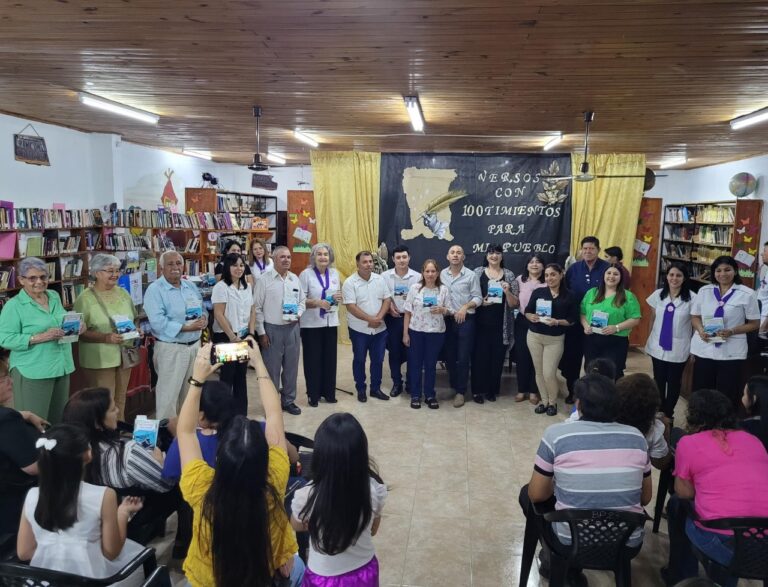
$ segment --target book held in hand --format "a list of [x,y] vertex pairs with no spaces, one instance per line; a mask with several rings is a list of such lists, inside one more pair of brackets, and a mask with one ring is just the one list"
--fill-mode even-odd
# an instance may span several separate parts
[[144,415],[138,415],[135,420],[134,425],[133,440],[143,448],[148,450],[152,450],[156,447],[159,428],[159,420],[153,419],[149,419]]
[[121,335],[124,341],[138,338],[139,333],[133,321],[130,317],[123,315],[114,315],[112,317],[117,333]]
[[489,280],[488,285],[488,289],[486,299],[487,303],[502,303],[503,298],[504,294],[502,286],[500,281],[496,280]]
[[607,312],[595,310],[592,315],[590,325],[595,333],[602,334],[601,330],[608,326],[608,320],[609,316]]
[[330,309],[326,312],[338,312],[338,307],[339,309],[338,303],[334,297],[337,292],[327,292],[325,299],[330,305]]
[[58,342],[61,344],[76,342],[78,339],[82,321],[82,314],[73,312],[69,312],[64,315],[61,327],[65,334]]
[[716,336],[716,333],[725,329],[723,317],[710,317],[703,320],[703,326],[706,334],[709,336],[708,341],[715,343],[722,343],[726,340],[720,336]]
[[553,322],[552,313],[552,300],[536,299],[536,313],[539,317],[540,322],[548,325]]

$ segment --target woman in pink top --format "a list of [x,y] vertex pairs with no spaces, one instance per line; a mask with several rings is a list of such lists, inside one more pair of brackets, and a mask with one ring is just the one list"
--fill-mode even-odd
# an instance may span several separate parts
[[522,274],[516,277],[519,287],[519,312],[515,318],[514,329],[514,351],[518,392],[515,398],[515,402],[521,402],[528,398],[531,403],[535,405],[540,401],[535,379],[534,367],[527,343],[528,323],[524,315],[524,311],[534,290],[539,288],[546,287],[544,280],[544,271],[545,261],[540,255],[533,255],[528,260]]
[[[702,389],[694,393],[689,402],[687,417],[689,434],[680,439],[676,449],[675,490],[680,499],[694,499],[694,506],[698,519],[705,520],[739,517],[768,517],[768,493],[760,490],[768,485],[768,454],[759,439],[747,432],[737,429],[738,425],[731,401],[718,390]],[[687,519],[685,525],[685,532],[691,545],[719,564],[727,567],[733,555],[732,532],[705,528],[700,522]],[[682,547],[679,568],[680,575],[675,580],[697,575],[698,569],[697,562],[691,549]],[[738,579],[734,577],[713,578],[725,586],[736,586]],[[674,550],[673,533],[670,530],[670,550]]]

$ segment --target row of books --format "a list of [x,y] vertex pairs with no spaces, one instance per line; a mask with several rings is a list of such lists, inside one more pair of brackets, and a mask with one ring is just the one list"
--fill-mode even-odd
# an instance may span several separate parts
[[103,222],[100,209],[63,210],[59,209],[31,208],[13,208],[11,202],[0,202],[0,229],[50,229],[77,228],[93,226],[101,226]]
[[65,307],[71,307],[74,303],[79,295],[84,291],[84,284],[80,283],[75,284],[63,284],[61,293],[62,303]]
[[198,276],[204,273],[213,274],[215,269],[215,263],[211,261],[202,263],[198,260],[187,260],[185,264],[185,274],[188,276]]
[[707,244],[715,244],[727,246],[731,245],[733,238],[733,228],[726,226],[699,226],[693,242]]
[[104,249],[112,251],[152,250],[153,245],[153,241],[152,237],[144,235],[137,236],[129,233],[122,234],[114,233],[104,234]]
[[695,207],[682,206],[680,207],[667,207],[665,210],[665,222],[693,222],[695,217],[696,211]]
[[722,206],[708,205],[698,207],[697,212],[696,221],[702,223],[712,222],[713,223],[729,223],[734,221],[735,217],[735,206]]
[[691,259],[698,262],[710,264],[715,261],[715,259],[724,254],[723,248],[715,248],[704,246],[698,246],[693,251],[691,255]]
[[200,237],[194,237],[187,242],[185,247],[184,252],[189,253],[198,253],[200,249]]
[[687,259],[688,260],[691,249],[690,245],[680,244],[669,242],[664,242],[662,254],[664,255]]
[[174,213],[162,208],[156,210],[114,210],[107,215],[104,222],[104,226],[142,228],[155,228],[208,230],[212,229],[221,230],[240,230],[240,225],[237,216],[228,212],[211,213],[211,212]]
[[71,236],[59,235],[59,253],[73,253],[78,252],[81,240],[81,236]]
[[692,227],[671,225],[664,225],[664,238],[669,239],[687,241],[691,241],[693,237],[694,232]]
[[6,290],[15,287],[15,266],[2,266],[0,269],[0,290]]
[[269,198],[231,195],[218,195],[218,209],[229,212],[243,214],[255,214],[276,213],[277,210],[269,210],[269,202],[274,201]]
[[83,258],[67,257],[60,258],[62,280],[77,278],[82,277],[83,263]]
[[102,237],[100,232],[95,232],[89,231],[85,233],[85,242],[86,250],[91,251],[101,248]]

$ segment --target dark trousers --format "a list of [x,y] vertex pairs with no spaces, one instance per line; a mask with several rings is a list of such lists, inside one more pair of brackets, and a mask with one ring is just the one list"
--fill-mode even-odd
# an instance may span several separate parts
[[[144,546],[158,534],[158,529],[162,530],[168,517],[175,511],[182,513],[186,511],[187,504],[183,500],[178,484],[169,491],[164,493],[142,490],[131,492],[129,488],[118,491],[121,496],[143,494],[143,506],[128,523],[127,530],[127,537]],[[175,543],[184,546],[185,550],[191,540],[192,530],[191,524],[182,523],[180,518]],[[185,522],[190,520],[183,518]]]
[[573,387],[576,381],[581,376],[582,364],[584,357],[584,336],[583,328],[580,323],[577,323],[566,329],[564,344],[564,351],[560,363],[560,370],[567,383],[568,394],[573,395]]
[[[219,379],[231,387],[233,394],[235,413],[239,415],[247,415],[248,402],[247,391],[247,377],[248,363],[231,362],[223,364],[219,371]],[[229,339],[227,335],[223,333],[213,333],[212,340],[214,344],[229,343]]]
[[535,372],[533,363],[527,343],[527,335],[529,328],[529,322],[522,312],[516,318],[514,324],[514,354],[515,358],[518,392],[527,394],[532,393],[538,393],[538,389],[535,381]]
[[475,316],[467,314],[464,322],[458,325],[452,317],[446,317],[446,334],[444,346],[444,357],[449,376],[449,382],[452,389],[458,394],[466,394],[470,369],[470,362],[473,350],[475,334]]
[[661,398],[661,408],[667,417],[673,417],[675,407],[679,397],[681,388],[683,372],[686,364],[685,362],[679,363],[663,361],[652,356],[653,376],[659,390]]
[[388,334],[387,339],[388,362],[390,369],[393,383],[396,385],[403,385],[403,379],[401,373],[401,365],[409,360],[409,349],[402,343],[404,324],[404,319],[402,316],[397,318],[390,315],[385,315],[385,322]]
[[428,333],[420,332],[409,329],[410,345],[408,360],[408,373],[410,392],[413,399],[420,400],[422,395],[426,398],[434,398],[436,394],[435,389],[436,363],[445,339],[445,333]]
[[629,344],[628,337],[613,335],[592,334],[584,337],[584,353],[586,364],[597,358],[607,359],[612,361],[616,368],[616,379],[623,378]]
[[330,401],[335,399],[337,360],[337,333],[338,327],[333,327],[307,328],[301,328],[300,333],[302,342],[303,358],[303,369],[306,383],[308,399],[317,401],[322,397]]
[[388,334],[386,330],[374,335],[362,333],[349,329],[349,334],[353,349],[353,376],[358,394],[366,394],[366,373],[365,369],[366,357],[370,354],[370,391],[379,391],[381,387],[383,362]]
[[495,397],[499,395],[502,372],[508,348],[503,341],[503,326],[501,322],[490,327],[486,326],[480,329],[480,335],[475,336],[472,358],[471,374],[472,395],[485,395],[491,397]]
[[741,402],[743,391],[742,366],[745,360],[716,360],[695,356],[694,361],[692,391],[705,388],[718,390],[727,396],[732,401],[737,413],[742,409]]

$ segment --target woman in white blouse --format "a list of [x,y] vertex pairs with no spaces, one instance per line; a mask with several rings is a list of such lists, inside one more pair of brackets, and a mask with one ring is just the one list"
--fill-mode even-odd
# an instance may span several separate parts
[[317,407],[319,400],[323,397],[327,403],[335,403],[337,349],[338,309],[342,300],[340,276],[337,270],[332,267],[335,257],[332,247],[325,243],[317,243],[311,249],[309,267],[302,272],[299,277],[306,299],[306,310],[300,319],[300,329],[303,353],[303,366],[307,389],[309,407]]
[[249,259],[251,266],[251,270],[254,280],[274,266],[272,261],[269,256],[266,244],[264,240],[260,238],[253,238],[251,242]]
[[435,388],[436,363],[444,342],[445,332],[445,322],[444,317],[450,313],[450,294],[448,288],[440,283],[440,268],[435,260],[429,259],[423,263],[421,281],[410,287],[405,304],[403,344],[409,348],[408,359],[408,375],[411,394],[411,408],[417,409],[421,407],[422,393],[425,398],[425,402],[430,409],[439,409]]
[[646,353],[652,357],[653,376],[660,393],[662,410],[668,418],[673,417],[674,409],[679,397],[684,368],[690,353],[692,329],[691,318],[691,307],[697,295],[690,291],[689,275],[686,267],[679,263],[672,263],[666,270],[664,286],[651,294],[646,300],[653,317],[653,325],[645,349]]
[[[255,331],[255,312],[252,289],[245,276],[245,264],[240,254],[228,254],[223,258],[222,279],[213,288],[211,298],[214,313],[213,334],[212,340],[215,344],[243,341]],[[231,386],[237,414],[246,415],[248,402],[246,382],[248,363],[227,362],[220,369],[220,380]]]
[[742,375],[742,364],[747,355],[748,349],[746,333],[759,329],[760,314],[755,291],[741,284],[737,262],[730,256],[721,256],[714,261],[710,268],[713,284],[703,286],[699,291],[691,310],[694,332],[691,343],[691,352],[695,357],[693,376],[693,391],[704,388],[715,388],[729,397],[738,409],[743,386]]

